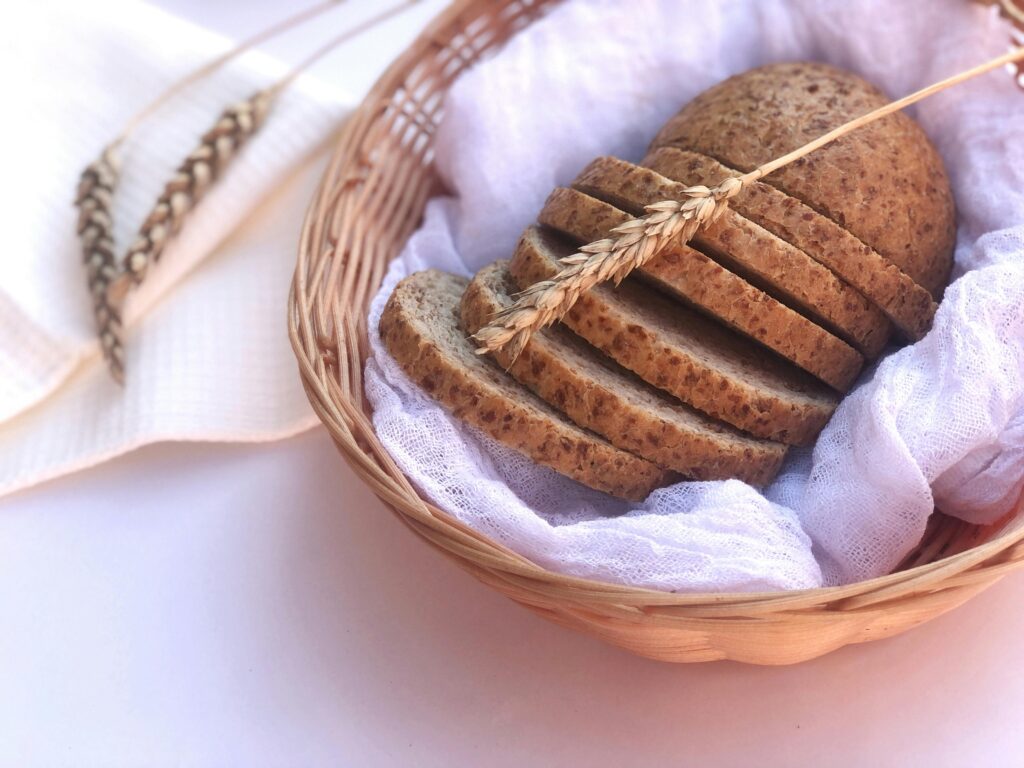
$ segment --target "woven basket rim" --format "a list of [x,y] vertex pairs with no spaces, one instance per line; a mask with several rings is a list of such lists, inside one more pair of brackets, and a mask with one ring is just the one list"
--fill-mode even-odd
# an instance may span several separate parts
[[[333,154],[305,218],[288,306],[289,335],[309,400],[348,463],[368,486],[405,524],[476,577],[550,618],[580,627],[580,612],[599,610],[635,619],[637,608],[662,619],[790,614],[810,609],[837,612],[872,610],[916,599],[922,606],[937,590],[964,597],[1024,565],[1024,496],[999,524],[982,529],[961,523],[947,543],[937,545],[939,554],[987,533],[993,538],[935,560],[848,585],[774,592],[669,592],[566,575],[544,568],[464,524],[417,493],[383,448],[372,429],[371,411],[362,392],[362,371],[367,356],[366,311],[389,262],[418,223],[427,198],[440,189],[430,164],[431,123],[440,108],[418,92],[423,83],[431,84],[442,95],[461,68],[447,74],[446,64],[461,58],[464,69],[486,50],[457,50],[481,18],[495,29],[496,44],[558,0],[456,0],[430,23],[419,36],[386,70],[341,130]],[[392,216],[387,227],[380,223],[385,209]]]

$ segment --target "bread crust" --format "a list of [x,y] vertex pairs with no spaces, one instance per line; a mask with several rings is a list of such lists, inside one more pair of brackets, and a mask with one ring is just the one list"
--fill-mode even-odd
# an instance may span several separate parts
[[[845,229],[797,199],[764,182],[755,181],[730,200],[730,206],[738,213],[800,249],[835,273],[875,304],[907,339],[915,341],[923,337],[930,328],[937,306],[930,293],[897,266]],[[651,152],[641,163],[666,177],[687,185],[716,185],[731,176],[739,176],[740,172],[704,155],[674,147],[662,147]]]
[[409,377],[455,416],[529,458],[590,487],[625,499],[643,500],[652,490],[678,480],[676,475],[644,459],[612,446],[604,439],[573,424],[487,359],[476,355],[472,344],[459,327],[459,304],[468,280],[435,270],[427,270],[413,274],[400,282],[387,302],[380,323],[380,335],[388,351]]
[[[709,416],[761,438],[797,445],[810,444],[827,422],[838,402],[837,395],[814,379],[750,341],[629,278],[617,290],[602,284],[582,295],[563,320],[569,328],[647,382],[666,391]],[[519,289],[552,277],[560,268],[558,259],[573,252],[572,246],[552,233],[533,226],[523,234],[509,269]]]
[[[498,364],[529,389],[584,428],[599,433],[616,446],[698,481],[736,478],[755,485],[765,485],[775,477],[787,452],[784,444],[749,437],[725,425],[713,421],[639,379],[564,328],[555,327],[535,334],[514,362],[505,350],[493,354]],[[514,289],[507,261],[499,261],[479,271],[464,293],[461,305],[462,325],[469,334],[479,330],[497,312],[513,303],[509,295]]]

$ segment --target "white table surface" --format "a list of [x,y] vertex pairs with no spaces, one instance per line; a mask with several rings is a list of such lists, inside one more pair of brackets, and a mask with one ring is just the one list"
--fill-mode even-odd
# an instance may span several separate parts
[[[295,439],[261,447],[163,444],[0,501],[0,763],[7,765],[723,765],[1020,765],[1024,760],[1024,673],[1019,662],[1024,648],[1024,577],[1010,577],[956,612],[894,640],[853,648],[792,668],[757,668],[728,663],[677,667],[646,661],[548,624],[473,581],[403,528],[342,463],[322,429]],[[342,53],[330,65],[353,91],[360,92],[440,4],[435,0]],[[241,36],[266,24],[282,11],[275,1],[162,0],[163,6],[227,34]],[[300,33],[272,50],[296,58],[307,45]]]

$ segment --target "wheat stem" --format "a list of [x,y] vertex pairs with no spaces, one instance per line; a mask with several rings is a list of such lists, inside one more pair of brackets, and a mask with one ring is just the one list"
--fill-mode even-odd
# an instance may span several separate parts
[[932,95],[1009,63],[1024,60],[1024,46],[927,87],[848,122],[799,148],[738,177],[731,177],[714,187],[697,186],[685,189],[681,200],[662,201],[646,207],[646,215],[628,221],[610,231],[616,238],[600,240],[581,247],[578,252],[562,260],[563,268],[552,278],[532,285],[518,295],[512,304],[495,314],[488,325],[472,336],[479,344],[478,355],[506,349],[514,362],[534,332],[562,319],[584,293],[600,283],[611,280],[617,284],[633,270],[650,260],[672,243],[685,244],[703,227],[723,213],[730,199],[751,183],[860,128]]
[[180,165],[143,223],[136,241],[128,251],[124,264],[136,284],[142,281],[152,263],[157,261],[171,238],[179,232],[186,216],[202,198],[213,183],[220,177],[239,150],[264,122],[271,105],[271,99],[266,91],[260,91],[245,101],[233,105],[224,111],[211,129],[203,135],[199,144]]
[[986,5],[995,5],[999,7],[1000,13],[1024,31],[1024,9],[1019,8],[1013,0],[975,0]]
[[1017,48],[1003,55],[926,87],[850,121],[793,151],[769,162],[741,177],[746,183],[759,179],[862,127],[908,107],[922,100],[956,85],[998,68],[1024,59],[1024,48]]
[[120,271],[115,253],[113,234],[112,199],[119,176],[119,164],[115,144],[105,148],[98,158],[81,173],[75,201],[79,214],[77,231],[81,244],[95,320],[103,354],[113,377],[121,383],[124,373],[121,340],[121,322],[120,307],[111,305],[109,288],[117,278]]
[[293,80],[339,45],[398,14],[409,7],[423,1],[421,0],[404,0],[404,1],[368,18],[355,26],[346,30],[317,49],[268,90],[273,94],[286,88]]
[[165,104],[188,87],[209,75],[225,64],[250,49],[268,40],[318,16],[344,1],[342,0],[327,0],[297,13],[267,28],[244,40],[177,81],[155,99],[140,110],[127,122],[122,132],[113,142],[116,145],[123,143],[139,124],[156,112]]

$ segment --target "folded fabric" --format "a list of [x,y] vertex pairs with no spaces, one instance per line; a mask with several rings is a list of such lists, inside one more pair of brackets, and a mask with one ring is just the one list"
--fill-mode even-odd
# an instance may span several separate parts
[[[13,154],[17,191],[8,202],[8,255],[0,260],[0,493],[8,492],[160,439],[259,441],[290,434],[315,424],[298,379],[286,336],[285,305],[300,225],[316,176],[312,160],[349,109],[352,99],[304,76],[282,94],[267,121],[193,213],[127,306],[127,383],[123,390],[110,380],[99,354],[71,207],[79,173],[121,129],[129,117],[177,79],[231,46],[229,41],[140,2],[117,0],[104,4],[102,14],[91,4],[67,2],[29,3],[19,11],[19,25],[7,25],[11,58],[33,77],[17,83],[5,129],[14,132],[6,146],[46,147],[49,151]],[[122,254],[174,169],[227,106],[274,82],[287,68],[262,54],[247,53],[190,89],[141,126],[123,150],[123,175],[115,197],[115,241]]]
[[437,165],[454,197],[430,202],[425,222],[391,269],[369,315],[373,357],[365,371],[375,428],[400,466],[432,499],[455,516],[541,564],[572,574],[670,590],[780,589],[852,582],[890,572],[919,541],[935,506],[972,522],[989,523],[1008,511],[1021,491],[1024,409],[1024,229],[1024,145],[1019,140],[1024,96],[1001,71],[923,101],[914,113],[946,159],[961,215],[955,274],[928,337],[893,354],[862,376],[812,450],[794,451],[782,474],[763,496],[740,482],[682,483],[656,492],[641,506],[603,499],[562,477],[533,467],[461,426],[407,380],[381,346],[375,325],[390,288],[405,274],[430,266],[468,274],[497,258],[507,258],[553,187],[566,184],[596,155],[613,154],[637,162],[660,124],[701,91],[733,74],[767,62],[801,59],[821,60],[853,70],[898,96],[1003,52],[1007,35],[990,10],[959,0],[934,0],[924,14],[917,3],[865,0],[840,3],[810,0],[647,0],[626,4],[605,0],[577,0],[558,6],[460,79],[451,90],[437,138]]

